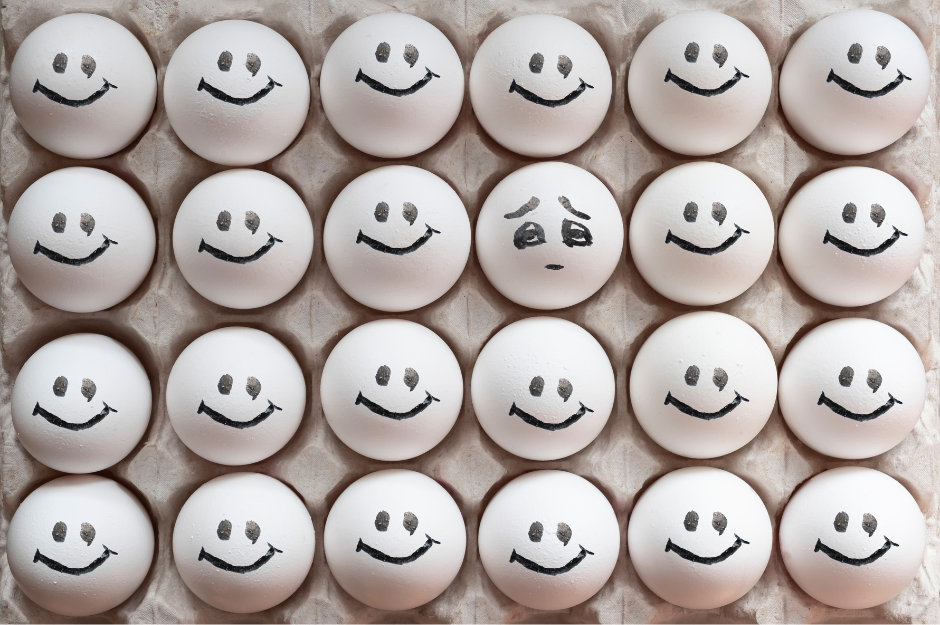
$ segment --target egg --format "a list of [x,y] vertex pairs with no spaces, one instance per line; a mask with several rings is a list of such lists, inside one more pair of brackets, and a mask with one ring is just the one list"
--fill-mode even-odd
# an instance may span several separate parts
[[156,102],[157,84],[154,66],[146,50],[132,33],[113,20],[95,14],[73,13],[53,18],[32,31],[19,45],[10,68],[9,93],[16,118],[29,135],[44,148],[62,156],[79,159],[101,158],[122,150],[138,136],[150,120]]
[[901,593],[922,569],[926,544],[926,523],[918,504],[904,486],[888,475],[869,468],[845,466],[820,473],[798,488],[786,505],[779,525],[779,547],[787,572],[803,591],[824,604],[843,609],[864,609],[884,603]]
[[620,261],[624,237],[622,218],[616,200],[604,184],[592,174],[576,166],[559,162],[546,162],[526,166],[510,174],[493,189],[482,206],[476,225],[476,251],[482,269],[493,286],[503,295],[517,304],[543,310],[564,308],[581,302],[597,292],[608,280]]
[[811,331],[793,346],[780,372],[779,399],[781,412],[791,430],[806,444],[820,453],[843,459],[861,459],[884,453],[902,441],[918,423],[926,401],[926,373],[918,352],[902,334],[885,324],[862,318],[844,318],[824,323]]
[[284,151],[298,135],[307,117],[310,98],[310,83],[304,63],[290,42],[274,30],[256,22],[241,20],[224,20],[208,24],[189,35],[174,51],[167,66],[164,81],[164,102],[170,125],[183,143],[200,157],[221,165],[244,166],[266,161]]
[[469,254],[471,234],[468,215],[459,197],[447,182],[425,170],[408,166],[386,166],[364,173],[348,184],[333,202],[324,225],[324,250],[327,263],[333,277],[346,294],[365,306],[388,312],[402,312],[422,307],[440,298],[456,283],[466,264]]
[[145,508],[129,490],[116,482],[97,475],[73,475],[52,480],[37,488],[16,508],[6,534],[6,559],[18,589],[42,608],[64,616],[88,616],[101,613],[118,606],[134,594],[147,576],[154,555],[154,530]]
[[189,449],[207,460],[226,465],[244,465],[264,460],[284,447],[300,426],[306,403],[306,386],[302,370],[290,351],[274,337],[260,330],[242,327],[226,327],[204,334],[185,348],[172,366],[166,385],[166,410],[174,431]]
[[408,157],[428,149],[442,139],[454,124],[460,111],[464,94],[464,75],[461,60],[448,38],[433,25],[417,17],[401,13],[379,13],[359,20],[344,30],[328,49],[320,74],[320,92],[324,111],[331,125],[342,138],[356,148],[371,155],[386,158]]
[[313,226],[304,202],[288,184],[266,172],[242,169],[223,171],[199,183],[187,196],[180,207],[173,226],[173,249],[176,262],[186,281],[202,296],[214,303],[231,308],[248,309],[261,307],[281,299],[300,282],[311,260],[314,244]]
[[51,468],[68,473],[91,473],[110,467],[123,459],[134,449],[145,433],[151,416],[152,394],[149,377],[136,356],[117,340],[98,334],[72,334],[51,341],[35,352],[25,363],[16,378],[11,399],[12,421],[19,441],[33,457]]
[[732,603],[747,594],[761,578],[770,558],[773,537],[769,515],[760,497],[746,482],[733,474],[716,468],[699,466],[678,469],[656,480],[640,497],[633,509],[628,528],[627,543],[632,564],[643,583],[663,600],[687,609],[710,610]]
[[919,38],[905,23],[890,15],[872,10],[859,9],[832,14],[814,24],[799,37],[788,52],[780,73],[780,100],[786,119],[799,136],[817,148],[840,155],[861,155],[884,148],[902,137],[917,121],[926,104],[930,90],[931,71],[927,53]]
[[185,502],[176,519],[172,539],[173,560],[181,578],[192,592],[212,607],[232,613],[250,613],[265,610],[281,603],[293,594],[305,580],[313,562],[315,542],[314,526],[304,502],[287,486],[276,479],[257,473],[230,473],[213,479],[199,487]]
[[826,172],[814,178],[793,195],[781,218],[778,243],[780,255],[787,272],[797,285],[811,296],[827,304],[849,307],[867,305],[883,299],[897,291],[913,274],[920,262],[925,246],[925,221],[918,201],[903,183],[889,174],[868,167],[843,167]]
[[413,471],[394,469],[375,472],[358,479],[343,491],[330,510],[324,528],[324,551],[331,574],[343,589],[357,600],[379,610],[406,610],[420,606],[434,599],[446,590],[460,570],[466,550],[466,528],[459,508],[447,491],[433,479]]
[[508,452],[529,460],[556,460],[578,452],[592,442],[604,428],[613,407],[615,392],[615,380],[612,367],[604,349],[590,333],[572,322],[552,317],[535,317],[521,320],[505,327],[489,340],[478,357],[472,373],[471,392],[474,411],[481,426],[493,441]]
[[324,364],[320,385],[320,397],[324,415],[332,431],[348,446],[358,453],[373,459],[391,461],[410,459],[425,453],[442,441],[456,422],[462,404],[463,380],[459,364],[450,348],[437,334],[419,324],[399,319],[385,319],[367,323],[354,329],[337,343]]
[[604,586],[615,568],[620,550],[620,533],[617,518],[606,496],[585,478],[564,471],[544,470],[523,474],[502,487],[487,505],[480,521],[478,540],[480,560],[490,581],[511,600],[536,610],[564,610],[586,601]]
[[767,54],[761,42],[749,28],[736,19],[715,11],[694,11],[677,15],[664,21],[650,31],[637,48],[630,65],[627,84],[630,107],[643,130],[661,146],[681,154],[696,156],[715,154],[729,149],[743,141],[757,126],[767,109],[772,87],[771,68]]
[[604,51],[590,33],[579,25],[560,16],[541,14],[519,16],[499,26],[486,37],[474,56],[469,75],[470,98],[474,114],[488,135],[503,147],[521,155],[539,158],[554,157],[574,150],[591,138],[606,116],[612,94],[612,73]]
[[716,312],[693,312],[674,318],[656,329],[642,345],[633,364],[629,385],[632,407],[643,430],[658,444],[673,453],[690,458],[714,458],[736,451],[751,441],[765,425],[773,409],[777,390],[777,372],[773,356],[761,336],[748,324],[730,315]]
[[10,259],[21,283],[34,295],[48,305],[70,312],[94,312],[110,308],[129,297],[143,282],[153,263],[156,239],[153,220],[147,206],[133,188],[116,176],[102,170],[83,167],[72,167],[51,172],[30,185],[17,202],[9,218],[7,241]]
[[719,163],[697,162],[678,166],[663,173],[648,186],[637,202],[631,218],[629,235],[631,254],[641,276],[660,294],[674,301],[695,306],[706,306],[725,302],[742,294],[758,280],[770,260],[774,242],[774,219],[767,201],[758,186],[740,171]]

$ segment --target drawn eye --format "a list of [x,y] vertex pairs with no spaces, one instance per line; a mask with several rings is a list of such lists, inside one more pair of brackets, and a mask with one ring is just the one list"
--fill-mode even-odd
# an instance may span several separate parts
[[254,545],[260,536],[261,531],[260,527],[256,522],[252,521],[248,521],[246,524],[245,533],[246,537],[250,540]]
[[544,389],[544,379],[540,376],[535,376],[531,381],[529,387],[529,391],[532,396],[536,397],[540,397]]
[[390,516],[388,512],[383,510],[379,512],[376,516],[374,523],[377,530],[381,532],[387,531],[390,519]]
[[68,57],[63,53],[59,53],[55,55],[53,62],[53,68],[56,73],[61,74],[65,72],[68,62]]
[[223,51],[220,55],[218,61],[218,66],[221,71],[226,72],[230,71],[233,59],[232,53],[228,51]]
[[559,55],[557,63],[557,70],[562,74],[564,78],[567,78],[573,67],[573,63],[570,58],[565,55]]
[[561,378],[558,383],[557,390],[558,395],[562,397],[565,402],[569,399],[573,391],[573,386],[570,381],[564,378]]
[[847,55],[848,61],[853,64],[858,64],[862,58],[863,50],[862,46],[858,43],[854,43],[850,45]]
[[713,512],[712,526],[721,536],[727,527],[727,517],[723,513],[719,512]]
[[67,218],[65,214],[61,212],[57,212],[53,217],[52,222],[52,228],[55,233],[63,233],[65,229],[67,221]]
[[88,378],[82,379],[81,394],[85,397],[88,402],[90,402],[96,393],[96,385],[92,380]]
[[83,55],[82,59],[81,68],[82,72],[86,74],[87,78],[90,78],[96,70],[96,62],[92,56],[88,55]]
[[82,213],[80,217],[80,229],[86,233],[86,236],[90,236],[95,227],[96,223],[94,218],[88,213]]
[[886,47],[882,46],[878,46],[876,51],[876,55],[875,57],[876,61],[881,67],[883,70],[890,63],[891,57],[891,53]]
[[885,218],[886,214],[885,209],[879,204],[876,203],[871,205],[870,217],[873,222],[876,223],[877,227],[881,226]]
[[410,368],[406,368],[403,380],[406,386],[412,391],[414,390],[417,385],[419,381],[419,377],[418,373],[415,369],[408,367]]
[[84,522],[81,525],[80,536],[83,541],[86,542],[86,546],[90,546],[94,540],[96,535],[96,531],[94,527],[90,523]]
[[255,212],[251,211],[246,211],[245,216],[245,221],[244,221],[246,228],[250,230],[254,235],[260,226],[260,218]]
[[231,214],[228,210],[224,210],[219,213],[216,223],[217,227],[220,231],[229,231],[231,224]]
[[849,224],[854,223],[857,215],[857,208],[855,204],[850,202],[845,205],[842,212],[842,217],[844,222]]
[[562,223],[562,227],[561,231],[563,243],[570,248],[591,246],[593,242],[593,238],[589,229],[582,224],[565,218]]
[[417,61],[419,57],[419,53],[417,49],[414,45],[410,44],[406,44],[403,55],[404,60],[408,63],[410,67],[413,67]]
[[700,50],[700,46],[695,42],[690,42],[687,46],[684,53],[685,60],[690,63],[696,63]]
[[409,222],[409,225],[413,225],[418,215],[418,211],[417,207],[413,204],[409,202],[404,202],[402,214],[405,220]]
[[67,532],[67,525],[63,522],[60,521],[55,523],[52,532],[53,540],[56,542],[64,542]]
[[377,47],[375,53],[375,57],[378,62],[383,63],[387,63],[390,53],[390,45],[386,42],[381,42]]
[[700,374],[700,369],[696,365],[692,365],[688,367],[684,376],[685,381],[688,386],[696,386],[698,382]]
[[246,60],[246,67],[253,77],[257,74],[260,69],[261,65],[261,61],[259,56],[253,53],[248,53]]
[[543,534],[543,526],[540,522],[536,521],[531,524],[529,529],[528,534],[530,541],[535,542],[540,542]]
[[544,229],[538,223],[526,221],[515,232],[513,236],[513,242],[515,247],[520,250],[524,250],[525,248],[540,245],[546,242]]
[[877,528],[877,520],[873,515],[869,513],[863,514],[862,527],[865,532],[867,532],[870,538]]
[[693,510],[687,513],[683,522],[685,529],[690,532],[693,532],[697,530],[699,520],[699,516],[697,512]]
[[217,386],[220,394],[225,395],[229,395],[231,391],[233,383],[233,379],[231,375],[227,374],[223,374],[220,378]]
[[536,74],[540,74],[543,68],[544,60],[543,54],[537,53],[533,54],[529,62],[529,68],[531,72]]
[[723,67],[728,58],[728,51],[723,45],[719,44],[715,44],[713,48],[713,52],[712,57],[715,62],[719,65],[719,68]]
[[556,534],[557,537],[566,547],[572,536],[572,531],[569,525],[563,522],[559,522],[557,527]]
[[713,219],[718,222],[719,226],[722,225],[727,216],[727,210],[725,206],[719,202],[714,202],[712,205],[712,210],[711,214]]
[[228,520],[222,520],[219,524],[217,530],[217,535],[220,540],[226,541],[230,539],[232,527],[232,523]]
[[729,377],[726,371],[719,367],[716,367],[713,374],[713,382],[716,387],[718,387],[719,391],[723,391],[728,382]]
[[382,223],[387,222],[389,211],[389,207],[387,203],[383,202],[379,202],[376,206],[374,213],[374,216],[377,222]]
[[411,512],[405,512],[403,520],[403,526],[412,536],[416,530],[418,526],[418,519],[416,515]]
[[391,368],[386,365],[381,365],[378,369],[375,376],[376,383],[381,386],[387,386],[390,379]]
[[60,397],[65,396],[67,390],[68,384],[67,378],[63,376],[58,376],[54,382],[53,387],[53,392],[55,396]]
[[683,216],[686,222],[693,223],[696,221],[698,214],[698,205],[694,202],[688,202],[683,211]]
[[844,387],[850,387],[854,378],[854,370],[849,366],[845,366],[840,372],[838,377],[840,385]]
[[849,521],[849,517],[846,512],[842,511],[842,512],[837,513],[833,524],[836,531],[842,533],[846,532],[848,525]]
[[257,378],[253,376],[249,376],[247,379],[246,388],[247,393],[251,396],[253,401],[257,398],[260,393],[262,384],[260,382]]
[[867,377],[867,385],[871,388],[873,393],[877,391],[882,384],[883,379],[881,375],[878,371],[874,369],[869,369]]

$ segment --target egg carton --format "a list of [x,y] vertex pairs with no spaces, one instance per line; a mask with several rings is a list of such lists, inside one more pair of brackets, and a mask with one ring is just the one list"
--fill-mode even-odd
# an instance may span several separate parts
[[[68,4],[40,0],[6,0],[2,20],[0,179],[0,297],[2,297],[2,369],[0,369],[0,622],[71,622],[75,620],[42,610],[19,591],[7,567],[6,530],[19,503],[38,486],[58,475],[25,452],[13,431],[9,398],[18,371],[29,356],[48,341],[71,332],[103,332],[133,349],[151,377],[154,413],[143,441],[121,462],[102,473],[129,487],[150,512],[158,539],[153,566],[139,590],[120,606],[93,619],[119,622],[940,622],[940,238],[934,177],[939,176],[938,84],[934,75],[929,101],[917,124],[896,143],[869,156],[839,158],[815,149],[796,136],[782,115],[775,85],[789,45],[805,30],[830,13],[862,6],[886,11],[907,23],[926,45],[933,69],[940,66],[938,17],[933,0],[701,0],[694,8],[718,10],[744,22],[759,37],[769,54],[775,83],[768,111],[745,142],[709,159],[740,169],[762,188],[778,224],[783,209],[798,188],[823,171],[846,165],[864,165],[894,174],[910,188],[921,204],[927,223],[927,251],[911,279],[891,297],[860,309],[829,307],[803,293],[785,272],[776,249],[761,279],[739,298],[707,309],[727,312],[751,324],[768,343],[779,368],[790,346],[812,328],[829,319],[856,315],[882,321],[898,329],[914,344],[927,366],[928,397],[921,422],[901,444],[879,456],[854,463],[827,458],[807,448],[786,427],[778,410],[748,446],[718,459],[697,462],[666,453],[639,428],[626,388],[637,349],[657,326],[694,309],[663,299],[641,279],[627,248],[607,285],[585,302],[550,314],[579,324],[596,336],[610,357],[616,376],[616,400],[610,420],[595,442],[565,460],[538,462],[516,458],[499,448],[480,429],[469,401],[470,371],[483,345],[497,330],[516,320],[542,314],[510,303],[487,282],[474,252],[459,282],[441,299],[417,311],[391,316],[359,305],[338,287],[324,262],[322,234],[327,211],[342,188],[368,169],[401,163],[428,169],[455,187],[474,222],[488,193],[510,172],[532,161],[499,147],[478,124],[470,107],[468,93],[453,129],[429,151],[403,160],[385,161],[357,152],[334,133],[323,113],[318,81],[325,52],[345,27],[368,15],[393,10],[415,14],[437,26],[453,43],[468,74],[474,52],[494,28],[519,14],[555,13],[581,24],[599,41],[615,73],[612,103],[601,128],[583,146],[558,158],[591,171],[609,187],[621,207],[625,227],[638,196],[660,173],[689,160],[657,146],[638,126],[624,92],[632,54],[648,32],[666,18],[690,9],[682,0],[71,0]],[[546,613],[519,606],[504,595],[488,579],[478,559],[477,528],[486,503],[508,481],[535,468],[571,471],[590,480],[611,500],[625,538],[628,518],[638,495],[662,474],[684,466],[708,465],[742,476],[761,495],[776,529],[789,496],[797,485],[824,469],[853,464],[874,468],[897,478],[913,495],[927,519],[927,560],[915,580],[894,600],[868,610],[842,611],[820,604],[796,586],[784,567],[776,544],[763,578],[746,596],[718,610],[688,611],[659,600],[637,577],[624,544],[611,580],[591,600],[568,610]],[[301,283],[278,303],[242,312],[211,304],[193,291],[182,277],[170,247],[174,215],[188,192],[209,175],[226,169],[195,156],[171,130],[162,102],[162,79],[174,49],[197,28],[224,18],[257,20],[284,35],[298,50],[311,74],[311,108],[302,133],[282,154],[258,166],[288,182],[305,200],[315,227],[314,257]],[[158,246],[154,266],[134,295],[106,312],[73,314],[51,308],[34,297],[16,279],[5,244],[10,213],[24,190],[40,176],[76,164],[106,169],[128,182],[142,196],[155,218]],[[155,112],[144,132],[129,147],[103,160],[77,161],[46,152],[21,129],[10,104],[9,64],[27,33],[54,16],[79,11],[103,14],[127,27],[146,47],[156,66],[160,88]],[[391,317],[413,320],[434,330],[453,348],[464,374],[464,408],[446,440],[417,459],[390,463],[369,460],[347,449],[329,429],[320,407],[319,378],[326,358],[341,337],[366,321]],[[462,569],[452,585],[428,605],[400,613],[381,612],[354,601],[331,577],[322,548],[323,522],[335,498],[356,479],[380,468],[409,468],[433,477],[452,493],[467,522],[468,544]],[[256,471],[281,479],[299,494],[313,517],[318,538],[312,571],[293,597],[262,614],[234,615],[209,607],[187,589],[172,562],[171,537],[178,510],[199,485],[225,472]],[[272,457],[250,467],[224,467],[195,456],[173,432],[166,413],[164,390],[172,363],[195,337],[227,325],[253,326],[273,334],[291,349],[304,370],[309,393],[303,424],[288,445]]]

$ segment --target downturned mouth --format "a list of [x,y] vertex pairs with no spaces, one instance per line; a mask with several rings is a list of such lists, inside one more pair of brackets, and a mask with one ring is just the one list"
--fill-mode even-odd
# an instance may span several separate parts
[[257,102],[267,95],[276,87],[284,86],[269,77],[269,81],[266,86],[250,97],[240,98],[232,96],[213,86],[201,78],[197,91],[205,91],[216,99],[234,105],[243,106]]
[[704,420],[712,420],[725,416],[736,408],[742,402],[749,402],[749,400],[735,391],[736,396],[734,400],[716,412],[702,412],[677,399],[668,392],[665,400],[664,405],[673,405],[681,412],[687,415]]
[[578,98],[587,89],[593,89],[594,87],[579,78],[580,84],[577,88],[566,96],[560,99],[554,100],[544,98],[522,87],[513,79],[509,89],[509,93],[517,93],[528,101],[551,108],[553,108],[566,105]]
[[42,254],[55,262],[71,266],[81,266],[92,262],[104,254],[112,244],[117,245],[118,242],[110,239],[104,235],[104,241],[97,249],[87,256],[82,258],[73,258],[67,257],[44,246],[37,241],[34,250],[34,254]]
[[205,414],[218,423],[230,427],[237,429],[244,429],[256,426],[263,422],[276,411],[283,410],[268,399],[268,408],[255,417],[248,421],[234,421],[208,406],[202,400],[196,414]]
[[690,252],[705,255],[714,255],[722,252],[728,249],[744,234],[751,233],[734,223],[736,230],[732,235],[722,243],[715,247],[701,247],[692,243],[673,234],[671,230],[667,231],[666,244],[673,243],[682,249]]
[[276,243],[284,242],[267,232],[269,239],[265,244],[255,252],[248,256],[235,256],[208,244],[202,238],[197,252],[207,252],[212,256],[223,261],[238,264],[245,264],[253,262],[259,259],[269,252]]
[[889,398],[887,402],[872,412],[866,413],[856,413],[849,410],[825,396],[825,392],[822,392],[816,405],[825,405],[836,414],[858,422],[866,422],[877,418],[883,415],[896,404],[904,404],[889,393]]
[[901,236],[909,236],[892,225],[894,232],[892,235],[877,247],[868,249],[860,248],[854,246],[830,234],[828,229],[825,234],[823,244],[830,243],[842,251],[855,255],[866,257],[877,255],[882,253],[891,247],[899,240]]
[[33,416],[39,415],[51,424],[55,426],[73,431],[80,431],[88,429],[100,422],[112,412],[117,413],[118,411],[112,408],[102,401],[104,407],[101,412],[87,421],[82,423],[73,423],[67,422],[50,412],[42,408],[38,402],[37,402],[32,412]]
[[439,402],[440,400],[433,396],[426,390],[426,398],[419,404],[407,412],[396,412],[390,411],[378,404],[368,399],[360,391],[357,397],[355,405],[363,405],[372,412],[380,416],[395,420],[403,420],[411,418],[421,413],[434,402]]
[[864,558],[851,558],[824,544],[818,539],[813,552],[822,552],[832,559],[838,562],[854,566],[861,566],[873,563],[889,551],[892,546],[899,547],[898,543],[895,543],[885,536],[885,542],[883,546],[870,555]]
[[61,573],[75,576],[79,576],[93,571],[100,567],[111,555],[117,555],[119,554],[103,545],[104,551],[101,556],[85,567],[77,568],[68,567],[44,555],[37,549],[32,562],[41,562],[51,569]]
[[514,548],[509,561],[511,563],[517,562],[527,569],[540,574],[555,576],[569,572],[577,566],[589,555],[594,555],[594,553],[579,545],[580,551],[578,555],[563,566],[555,568],[543,566],[518,554]]
[[79,107],[86,106],[95,102],[105,95],[111,88],[117,89],[117,86],[109,83],[105,78],[103,86],[87,98],[80,100],[75,100],[66,98],[41,84],[38,79],[34,83],[33,93],[39,92],[52,101],[61,104],[72,107]]
[[728,548],[718,556],[708,557],[700,556],[673,543],[671,539],[667,539],[667,544],[665,548],[666,553],[672,551],[684,559],[699,564],[710,565],[722,562],[727,559],[739,549],[744,544],[751,544],[735,534],[736,541]]
[[416,251],[429,241],[434,234],[440,234],[440,232],[426,224],[427,231],[412,244],[406,247],[393,247],[381,242],[366,235],[360,230],[355,243],[363,243],[379,252],[395,255],[405,255]]
[[573,415],[561,422],[557,423],[549,423],[541,420],[517,407],[514,401],[509,412],[509,416],[518,416],[526,423],[535,427],[549,431],[556,431],[567,428],[579,421],[586,413],[594,411],[580,402],[580,409]]
[[910,81],[912,79],[903,74],[900,70],[897,70],[898,76],[892,81],[880,89],[876,90],[863,90],[839,76],[831,69],[826,82],[834,82],[844,90],[855,95],[867,98],[874,98],[883,96],[889,93],[898,87],[906,80]]
[[217,568],[229,572],[241,574],[252,572],[260,568],[274,557],[275,553],[284,553],[267,542],[269,548],[267,552],[252,564],[240,566],[231,564],[207,552],[202,548],[198,557],[198,561],[205,560]]
[[384,562],[397,565],[403,565],[413,562],[425,554],[435,544],[440,544],[440,542],[432,538],[426,534],[427,539],[425,543],[410,555],[401,557],[391,556],[381,551],[370,546],[359,539],[356,550],[357,553],[363,551],[374,559]]
[[710,97],[725,93],[741,80],[741,78],[750,78],[735,66],[735,73],[733,77],[718,87],[713,89],[704,89],[696,86],[672,73],[671,69],[667,69],[667,73],[663,82],[672,82],[682,89],[690,93],[706,97]]
[[440,76],[434,73],[426,66],[426,73],[424,77],[409,87],[404,89],[397,89],[389,87],[365,74],[359,69],[355,82],[363,82],[375,91],[397,97],[401,97],[413,94],[421,89],[429,83],[434,78],[440,78]]

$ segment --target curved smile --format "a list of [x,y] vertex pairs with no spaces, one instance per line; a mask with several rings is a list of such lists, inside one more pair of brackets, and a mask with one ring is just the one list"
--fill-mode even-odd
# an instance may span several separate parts
[[407,412],[392,412],[363,396],[360,391],[354,405],[363,405],[372,412],[380,416],[396,420],[403,420],[411,418],[422,412],[434,402],[439,402],[440,400],[434,397],[427,390],[425,400]]
[[205,560],[217,568],[230,572],[243,574],[255,571],[265,564],[274,557],[275,553],[282,553],[282,550],[277,549],[267,542],[269,547],[268,551],[256,561],[250,565],[241,566],[233,565],[219,558],[208,553],[202,548],[198,557],[198,561]]
[[268,233],[269,239],[264,245],[251,255],[247,256],[234,256],[208,244],[202,239],[199,246],[198,252],[206,251],[212,256],[224,261],[239,264],[246,264],[258,260],[271,250],[275,244],[283,241]]
[[824,239],[823,244],[829,243],[833,244],[836,248],[851,254],[866,257],[877,255],[885,251],[896,243],[901,236],[909,236],[892,226],[894,230],[894,234],[877,247],[869,249],[858,248],[831,235],[827,229]]
[[426,224],[427,231],[420,238],[410,245],[406,247],[392,247],[363,234],[360,229],[355,243],[364,243],[370,247],[380,252],[395,255],[405,255],[414,252],[423,246],[435,233],[440,234],[440,231],[435,230]]
[[112,555],[118,555],[118,553],[109,549],[104,545],[104,551],[101,556],[85,567],[77,568],[68,567],[40,553],[38,548],[34,556],[33,563],[41,562],[49,568],[58,572],[70,575],[79,576],[93,571],[98,568]]
[[576,413],[560,423],[547,423],[520,409],[513,403],[509,412],[509,416],[518,416],[526,423],[538,428],[550,431],[555,431],[567,428],[577,422],[588,412],[593,412],[593,410],[585,406],[583,403],[579,402],[581,408]]
[[103,235],[105,240],[96,250],[87,256],[82,258],[69,258],[42,245],[37,241],[34,250],[34,254],[41,253],[56,262],[72,266],[80,266],[91,262],[102,256],[109,247],[113,244],[117,245],[117,241],[112,240]]
[[665,243],[668,244],[672,242],[682,249],[694,253],[705,255],[712,255],[720,253],[728,249],[744,234],[751,233],[734,223],[736,229],[733,235],[732,235],[717,247],[700,247],[671,233],[671,230],[668,231]]
[[897,70],[898,74],[897,78],[878,90],[871,91],[861,89],[850,82],[840,77],[831,69],[826,82],[834,82],[844,90],[852,94],[868,98],[874,98],[883,96],[889,93],[902,84],[904,80],[913,80],[905,75],[899,70]]
[[434,73],[426,67],[427,74],[421,79],[408,88],[402,89],[397,89],[391,88],[365,74],[359,69],[355,82],[363,82],[374,90],[389,95],[397,97],[401,97],[413,94],[425,86],[434,78],[439,78],[440,76]]
[[722,562],[727,559],[739,549],[744,544],[751,544],[735,534],[736,541],[728,548],[718,556],[708,557],[699,556],[673,543],[671,539],[667,539],[667,544],[665,550],[667,553],[671,551],[686,560],[700,564],[710,565]]
[[117,89],[117,86],[109,83],[105,78],[103,86],[90,96],[82,100],[74,100],[66,98],[41,84],[37,78],[33,89],[33,93],[38,92],[44,95],[49,99],[57,103],[72,107],[82,107],[94,103],[102,97],[112,88]]
[[673,405],[681,412],[687,415],[704,420],[712,420],[725,416],[736,408],[742,401],[747,402],[750,401],[735,391],[736,396],[734,400],[719,410],[715,412],[708,413],[697,410],[685,403],[677,399],[668,392],[665,400],[664,405]]
[[221,101],[239,106],[243,106],[257,102],[268,94],[277,86],[284,86],[275,81],[268,75],[269,80],[268,84],[263,88],[250,97],[242,98],[233,97],[208,83],[202,77],[196,91],[205,91],[215,98]]
[[234,421],[224,416],[224,415],[209,407],[202,400],[196,414],[205,414],[218,423],[227,426],[238,429],[244,429],[256,426],[264,421],[273,414],[275,410],[283,410],[268,399],[269,405],[267,409],[249,421]]
[[817,552],[821,551],[832,559],[838,562],[855,566],[861,566],[871,564],[887,553],[892,546],[899,547],[897,543],[893,542],[885,535],[885,542],[883,546],[866,558],[851,558],[831,548],[824,544],[818,538],[814,551]]
[[713,89],[704,89],[696,86],[672,73],[671,69],[667,69],[667,73],[663,82],[673,82],[680,88],[690,93],[706,97],[710,97],[722,94],[729,90],[743,78],[750,78],[735,66],[735,75],[730,79],[718,87]]
[[576,89],[563,98],[556,100],[545,99],[522,87],[513,79],[509,89],[509,93],[516,92],[528,101],[551,108],[566,105],[579,97],[588,88],[593,89],[593,86],[579,78],[580,84]]
[[355,552],[363,551],[373,558],[380,561],[397,565],[402,565],[413,562],[425,554],[435,544],[440,544],[440,542],[433,539],[426,534],[427,541],[414,552],[408,556],[399,557],[391,556],[366,544],[360,538]]
[[877,418],[884,414],[896,404],[904,404],[901,401],[896,399],[889,393],[889,400],[879,408],[869,413],[857,413],[850,411],[839,404],[826,397],[824,392],[822,392],[816,405],[825,405],[836,414],[860,422],[870,421]]
[[554,576],[569,572],[581,563],[585,559],[587,555],[594,555],[594,553],[579,545],[580,551],[578,555],[563,566],[554,568],[542,566],[520,555],[513,549],[510,559],[510,563],[518,562],[527,569],[542,574]]
[[118,411],[112,408],[103,402],[104,406],[101,412],[87,421],[82,423],[73,423],[67,422],[50,412],[42,408],[38,402],[37,402],[32,413],[33,416],[37,415],[41,416],[52,425],[74,431],[79,431],[88,429],[100,422],[111,412],[117,413]]

